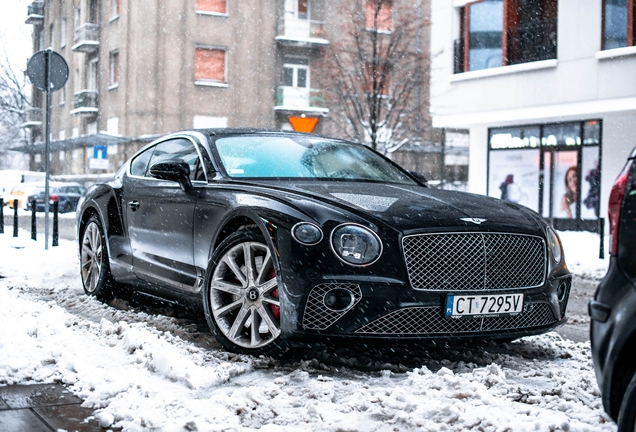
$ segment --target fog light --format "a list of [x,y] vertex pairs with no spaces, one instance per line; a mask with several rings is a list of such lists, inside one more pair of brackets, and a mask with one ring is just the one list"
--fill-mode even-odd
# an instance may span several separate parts
[[352,293],[350,291],[342,289],[334,289],[325,294],[323,301],[324,305],[329,309],[335,311],[343,311],[351,307],[354,302],[354,298]]
[[564,300],[567,292],[567,285],[565,282],[561,282],[558,287],[557,292],[558,301],[561,302]]

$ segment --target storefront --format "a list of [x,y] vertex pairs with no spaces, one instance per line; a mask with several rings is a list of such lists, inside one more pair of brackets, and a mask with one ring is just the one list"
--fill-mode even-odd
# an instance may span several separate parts
[[573,122],[497,128],[488,129],[488,195],[494,197],[521,204],[534,210],[547,219],[558,229],[599,231],[602,142],[602,121],[597,119]]

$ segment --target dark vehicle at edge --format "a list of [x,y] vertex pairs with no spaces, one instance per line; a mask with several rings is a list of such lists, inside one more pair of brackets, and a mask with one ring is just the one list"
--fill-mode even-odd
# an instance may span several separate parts
[[618,431],[636,431],[636,161],[636,149],[635,147],[614,184],[609,199],[608,209],[610,226],[610,261],[608,271],[599,285],[594,298],[589,305],[589,311],[591,318],[591,342],[593,358],[597,380],[601,391],[604,409],[618,425]]
[[538,214],[522,206],[489,197],[429,188],[419,179],[364,145],[316,135],[249,129],[210,129],[173,133],[153,142],[127,162],[110,182],[92,186],[80,200],[76,218],[82,279],[86,293],[102,299],[136,290],[171,301],[194,305],[202,309],[211,331],[226,349],[240,353],[276,355],[311,341],[330,343],[338,341],[404,341],[482,339],[508,340],[549,331],[566,323],[565,313],[571,282],[558,236]]
[[[54,202],[58,201],[58,211],[61,213],[71,212],[75,211],[81,196],[86,191],[85,187],[78,183],[56,182],[51,182],[49,186],[49,202],[51,210]],[[34,192],[28,197],[26,205],[26,210],[31,210],[33,200],[35,200],[36,211],[41,212],[45,211],[45,197],[44,184],[36,188]]]

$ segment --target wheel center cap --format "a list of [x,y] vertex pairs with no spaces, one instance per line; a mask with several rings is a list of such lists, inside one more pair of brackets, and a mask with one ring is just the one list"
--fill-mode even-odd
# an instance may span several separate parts
[[259,299],[259,291],[255,288],[250,288],[246,293],[246,297],[249,301],[254,302]]

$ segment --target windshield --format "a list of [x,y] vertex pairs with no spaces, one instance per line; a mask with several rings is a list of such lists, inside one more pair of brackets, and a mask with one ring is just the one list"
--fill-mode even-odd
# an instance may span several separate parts
[[238,136],[218,139],[215,144],[223,165],[228,175],[233,178],[291,178],[314,179],[337,179],[412,184],[416,184],[408,175],[380,156],[363,146],[330,139],[299,136]]

